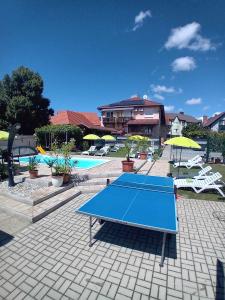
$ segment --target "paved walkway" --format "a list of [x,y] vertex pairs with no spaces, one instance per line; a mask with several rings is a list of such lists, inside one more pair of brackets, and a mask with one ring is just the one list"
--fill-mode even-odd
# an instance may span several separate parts
[[[190,200],[178,200],[179,232],[176,238],[171,238],[166,249],[166,257],[163,269],[159,267],[161,243],[162,239],[160,233],[124,226],[117,224],[106,223],[97,235],[97,241],[90,249],[88,245],[89,234],[87,217],[74,213],[74,208],[79,206],[90,196],[81,195],[42,220],[30,226],[8,243],[0,248],[0,299],[90,299],[215,299],[225,299],[221,297],[224,292],[223,277],[223,264],[225,260],[225,241],[224,236],[225,224],[212,217],[213,210],[225,211],[225,203]],[[99,225],[95,224],[95,230],[99,229]]]

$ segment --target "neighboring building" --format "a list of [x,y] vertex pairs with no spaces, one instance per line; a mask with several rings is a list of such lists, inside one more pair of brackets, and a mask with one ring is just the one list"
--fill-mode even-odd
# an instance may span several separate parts
[[209,128],[213,131],[220,132],[225,132],[225,112],[221,112],[220,114],[217,114],[212,117],[208,118],[207,116],[203,116],[203,126]]
[[177,113],[166,113],[166,120],[167,126],[169,130],[168,134],[171,136],[182,136],[182,132],[183,128],[187,126],[189,124],[195,123],[200,123],[200,121],[192,116],[184,114],[184,112],[181,112]]
[[106,127],[114,128],[122,133],[133,134],[137,134],[149,136],[155,138],[159,138],[159,127],[161,127],[161,136],[165,137],[166,133],[165,122],[165,118],[164,107],[162,104],[148,100],[146,96],[142,98],[138,97],[134,97],[124,100],[110,104],[97,107],[101,113],[101,120],[102,124]]
[[98,116],[97,113],[91,112],[85,112],[65,111],[58,111],[56,115],[52,116],[50,122],[55,125],[60,124],[75,125],[80,127],[85,133],[91,133],[102,134],[110,133],[112,134],[117,132],[114,128],[106,128],[102,126]]

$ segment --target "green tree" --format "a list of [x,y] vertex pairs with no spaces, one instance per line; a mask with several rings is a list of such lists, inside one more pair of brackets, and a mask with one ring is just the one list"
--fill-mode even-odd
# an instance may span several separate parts
[[206,138],[208,135],[210,131],[210,130],[203,127],[202,124],[198,124],[192,123],[193,124],[188,124],[187,126],[183,128],[182,133],[182,135],[188,138]]
[[20,133],[27,134],[33,134],[35,128],[48,124],[50,116],[55,112],[50,107],[50,102],[48,98],[43,97],[43,81],[40,75],[27,68],[22,66],[17,69],[13,71],[11,76],[5,75],[2,81],[0,81],[0,129],[5,129],[6,131],[9,124],[20,123],[21,125]]

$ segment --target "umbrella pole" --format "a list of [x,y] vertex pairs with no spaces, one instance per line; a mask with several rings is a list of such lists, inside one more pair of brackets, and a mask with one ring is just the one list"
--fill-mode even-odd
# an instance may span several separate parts
[[178,176],[177,177],[179,178],[180,167],[181,157],[182,152],[182,148],[181,146],[180,156],[178,170]]

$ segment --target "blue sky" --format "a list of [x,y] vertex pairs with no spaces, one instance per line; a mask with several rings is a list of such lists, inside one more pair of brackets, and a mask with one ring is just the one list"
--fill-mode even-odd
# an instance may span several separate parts
[[164,0],[147,1],[137,0],[82,0],[78,1],[74,0],[10,0],[1,2],[0,19],[1,40],[0,45],[0,78],[7,73],[22,65],[26,66],[40,73],[44,80],[45,88],[44,93],[51,101],[52,107],[56,110],[68,109],[79,111],[96,111],[97,106],[124,99],[136,94],[142,96],[146,94],[153,100],[163,103],[168,111],[175,111],[182,110],[186,113],[196,116],[208,115],[225,110],[225,1],[221,0],[212,1],[208,0]]

